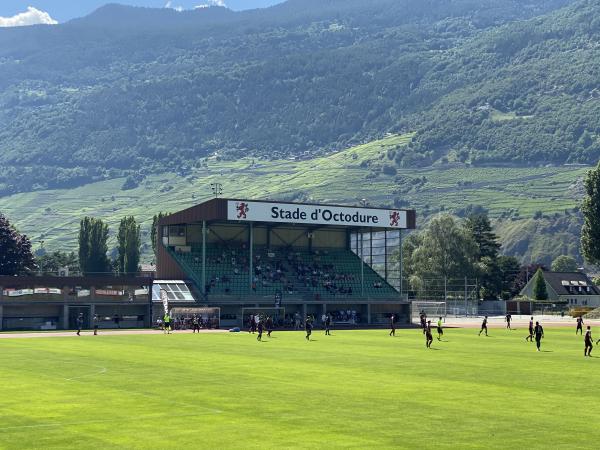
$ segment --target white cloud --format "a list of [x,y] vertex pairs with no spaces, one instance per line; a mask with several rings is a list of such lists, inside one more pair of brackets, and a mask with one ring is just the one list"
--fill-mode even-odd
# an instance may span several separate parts
[[41,24],[53,25],[59,23],[51,17],[47,12],[39,10],[33,7],[29,6],[26,11],[15,15],[11,17],[4,17],[0,16],[0,27],[13,27],[34,25]]
[[181,12],[185,9],[181,6],[172,6],[172,1],[169,0],[165,5],[164,8],[171,9],[172,9],[178,12]]
[[195,9],[204,8],[211,7],[209,6],[214,6],[227,7],[224,0],[208,0],[207,3],[195,6]]

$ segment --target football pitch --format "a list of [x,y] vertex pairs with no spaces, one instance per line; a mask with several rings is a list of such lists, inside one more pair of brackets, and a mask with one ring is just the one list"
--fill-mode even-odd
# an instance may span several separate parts
[[490,329],[490,337],[479,337],[475,329],[448,329],[443,342],[435,340],[429,351],[419,330],[398,330],[395,339],[385,330],[335,331],[330,338],[317,329],[308,343],[301,332],[275,332],[261,343],[247,333],[149,335],[60,337],[0,340],[0,449],[42,448],[78,449],[143,448],[462,448],[598,448],[600,409],[600,347],[594,358],[583,357],[583,338],[574,334],[574,328],[547,328],[541,352],[535,352],[535,344],[525,342],[526,330]]

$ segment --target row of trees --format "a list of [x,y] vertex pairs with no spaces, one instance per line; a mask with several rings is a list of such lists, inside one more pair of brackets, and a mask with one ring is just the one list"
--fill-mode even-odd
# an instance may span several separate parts
[[117,236],[118,248],[118,255],[113,263],[108,256],[108,244],[109,230],[108,225],[100,219],[86,217],[80,222],[79,241],[79,264],[82,272],[87,275],[99,274],[116,271],[121,274],[133,274],[138,273],[141,253],[141,232],[140,227],[133,216],[123,218],[120,222]]
[[[429,280],[442,280],[449,285],[463,284],[465,278],[477,278],[480,297],[486,299],[511,298],[517,295],[537,270],[547,270],[544,266],[536,264],[522,265],[517,258],[499,253],[501,246],[492,228],[489,218],[485,212],[469,215],[463,222],[450,215],[438,215],[420,232],[412,234],[404,243],[404,267],[412,290],[422,293]],[[576,260],[570,256],[559,256],[552,264],[552,271],[568,272],[577,270]]]
[[471,215],[461,224],[452,215],[441,215],[433,219],[423,231],[411,235],[404,244],[404,265],[412,290],[421,291],[427,279],[443,279],[450,283],[460,283],[466,277],[479,279],[481,284],[481,294],[485,298],[496,298],[502,294],[510,295],[514,291],[512,285],[520,270],[520,264],[514,257],[499,255],[500,245],[493,231],[488,217],[484,214]]
[[[20,234],[4,215],[0,214],[0,275],[16,275],[38,271],[48,273],[57,273],[65,267],[70,273],[79,271],[86,275],[96,275],[108,273],[134,274],[139,271],[142,244],[141,237],[141,228],[133,216],[125,217],[120,221],[117,237],[117,250],[114,260],[109,257],[108,239],[110,233],[108,225],[100,219],[87,217],[81,220],[78,238],[78,254],[56,251],[49,253],[39,253],[36,258],[33,253],[30,239],[25,235]],[[161,213],[154,215],[151,234],[152,246],[155,253],[157,239],[156,230],[158,221],[167,214]]]

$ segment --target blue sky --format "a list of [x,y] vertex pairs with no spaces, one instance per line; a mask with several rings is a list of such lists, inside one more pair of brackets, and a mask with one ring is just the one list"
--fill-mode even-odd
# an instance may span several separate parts
[[[165,6],[168,0],[0,0],[0,17],[10,17],[26,11],[30,6],[39,10],[46,12],[54,19],[59,22],[64,22],[68,20],[86,15],[90,13],[99,7],[107,3],[118,3],[139,6],[144,6],[161,8]],[[238,10],[269,6],[284,1],[282,0],[170,0],[171,7],[181,7],[186,9],[190,9],[196,6],[213,2],[223,1],[230,9]]]

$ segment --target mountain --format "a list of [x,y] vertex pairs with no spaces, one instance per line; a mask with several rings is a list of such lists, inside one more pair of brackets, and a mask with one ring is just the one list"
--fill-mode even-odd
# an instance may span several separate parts
[[[417,133],[413,148],[425,165],[441,157],[478,164],[518,163],[533,164],[596,163],[600,157],[600,123],[597,119],[600,109],[600,80],[597,75],[600,68],[600,2],[596,0],[579,1],[569,7],[531,20],[507,24],[481,34],[454,52],[442,55],[417,90],[433,93],[442,80],[452,80],[441,89],[453,88],[437,98],[431,108],[404,122],[404,127],[413,125]],[[413,162],[414,155],[408,154],[409,162]]]
[[[129,175],[134,185],[148,174],[170,170],[186,173],[210,154],[231,160],[247,154],[275,158],[293,155],[318,156],[394,132],[416,132],[411,144],[394,152],[397,167],[419,167],[439,163],[533,163],[594,162],[597,156],[594,73],[600,63],[594,44],[599,1],[539,0],[291,0],[267,9],[236,12],[217,7],[181,12],[109,5],[84,18],[58,26],[0,30],[0,195],[49,188],[68,187]],[[537,93],[542,82],[535,78],[551,60],[542,95]],[[581,69],[573,79],[570,63]]]

